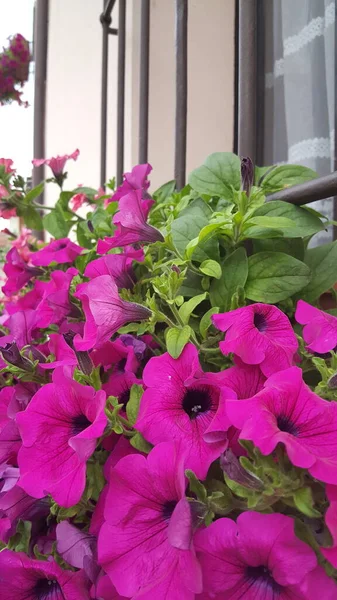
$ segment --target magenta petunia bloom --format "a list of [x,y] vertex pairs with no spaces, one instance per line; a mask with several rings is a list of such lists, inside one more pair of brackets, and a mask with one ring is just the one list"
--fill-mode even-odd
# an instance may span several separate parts
[[[195,554],[192,541],[193,525],[190,505],[185,497],[184,457],[175,443],[162,443],[152,450],[147,458],[140,455],[127,456],[120,460],[111,473],[105,508],[106,523],[101,528],[98,543],[99,562],[110,577],[119,594],[129,597],[147,593],[149,598],[159,598],[164,597],[168,600],[184,599],[193,600],[195,593],[201,592],[201,573]],[[157,586],[169,590],[164,596],[156,593]],[[173,580],[175,584],[173,588],[168,583]]]
[[68,316],[80,316],[80,312],[75,305],[70,304],[69,293],[72,280],[78,273],[76,269],[72,267],[65,272],[58,270],[52,271],[50,282],[43,282],[44,286],[44,291],[42,299],[38,307],[37,325],[41,328],[45,328],[52,324],[58,325]]
[[15,393],[14,387],[4,387],[0,392],[0,464],[6,462],[15,463],[17,455],[21,445],[21,437],[15,419],[10,413],[10,407],[14,397]]
[[309,350],[320,354],[324,354],[336,348],[337,344],[337,318],[321,310],[310,305],[302,300],[298,300],[295,316],[296,321],[304,326],[303,329],[303,337]]
[[295,536],[293,518],[279,514],[261,514],[254,512],[245,512],[238,517],[237,523],[227,518],[221,518],[196,534],[195,543],[202,569],[204,593],[196,598],[203,600],[316,600],[320,598],[331,600],[337,599],[337,586],[325,573],[322,567],[318,566],[315,553],[309,546]]
[[31,259],[32,264],[36,266],[48,266],[53,262],[58,264],[71,263],[81,254],[83,248],[72,242],[68,237],[63,239],[58,239],[51,242],[43,248],[32,254]]
[[88,350],[96,346],[98,347],[110,339],[113,334],[117,332],[119,328],[129,322],[144,320],[150,317],[151,311],[145,307],[138,304],[125,301],[121,299],[118,293],[118,288],[113,278],[109,275],[102,275],[95,278],[88,283],[79,284],[75,296],[81,300],[86,319],[83,337],[75,336],[75,346],[77,350]]
[[135,283],[135,275],[132,268],[132,259],[129,258],[127,254],[108,254],[89,263],[86,268],[84,274],[88,278],[93,279],[102,275],[109,275],[114,278],[115,282],[120,289],[124,288],[129,289],[133,287]]
[[80,152],[77,148],[72,154],[68,155],[59,156],[53,157],[49,159],[33,159],[32,162],[33,166],[38,167],[45,165],[49,166],[51,169],[55,178],[57,178],[64,173],[64,168],[68,160],[72,160],[76,161],[80,153]]
[[129,193],[121,198],[119,202],[119,211],[113,216],[113,221],[117,228],[112,238],[105,238],[104,241],[109,243],[109,248],[113,248],[138,243],[153,243],[157,241],[165,241],[159,230],[158,230],[147,223],[142,202],[147,202],[142,200],[142,193],[140,189]]
[[143,380],[147,389],[142,396],[138,418],[135,426],[149,442],[155,445],[163,441],[177,440],[181,441],[181,446],[186,454],[185,460],[186,468],[193,470],[200,479],[205,478],[210,465],[225,449],[228,443],[226,432],[230,424],[227,419],[226,415],[224,398],[234,398],[235,394],[228,388],[222,387],[217,374],[209,373],[203,373],[200,366],[197,349],[191,343],[186,345],[182,353],[178,359],[174,359],[167,353],[150,359],[143,372]]
[[82,570],[75,572],[62,570],[55,561],[43,561],[30,559],[25,554],[13,552],[9,550],[3,550],[0,554],[0,590],[5,590],[6,594],[2,600],[89,600],[88,582]]
[[33,497],[40,498],[49,493],[59,505],[66,507],[75,505],[80,499],[85,488],[86,470],[86,462],[94,452],[98,439],[104,432],[107,422],[104,411],[106,395],[103,391],[95,391],[92,387],[84,386],[73,380],[67,369],[58,368],[53,373],[53,383],[44,385],[34,396],[25,411],[16,416],[23,443],[18,459],[21,476],[19,483],[22,488]]
[[102,576],[98,579],[96,587],[96,598],[104,600],[129,600],[125,597],[123,597],[118,594],[109,577],[102,572]]
[[40,364],[40,368],[47,370],[62,366],[75,366],[78,364],[78,360],[74,351],[66,342],[62,334],[54,333],[49,335],[49,340],[48,344],[49,354],[55,355],[55,360],[51,362],[47,362]]
[[7,343],[14,342],[15,341],[20,350],[24,346],[29,345],[32,341],[37,330],[36,324],[37,316],[36,311],[31,309],[19,311],[11,315],[3,324],[10,330],[10,334],[0,337],[0,350],[5,347]]
[[324,557],[337,569],[337,486],[331,485],[326,485],[326,492],[328,499],[330,503],[325,515],[325,522],[331,534],[332,540],[332,547],[321,547],[320,550]]
[[287,316],[275,306],[257,303],[225,313],[211,316],[213,323],[217,329],[226,332],[225,340],[220,343],[220,348],[224,355],[232,353],[240,357],[243,362],[249,364],[259,364],[264,375],[268,376],[276,372],[287,368],[292,365],[293,358],[298,346],[297,340]]
[[42,271],[39,268],[30,266],[20,255],[16,247],[12,247],[6,255],[6,261],[3,269],[7,277],[6,283],[2,288],[3,293],[7,296],[11,296],[20,290],[34,277],[40,275]]
[[37,499],[27,495],[23,489],[17,485],[6,492],[0,494],[0,524],[9,521],[9,526],[5,534],[1,539],[7,544],[9,537],[15,534],[17,524],[20,519],[34,522],[34,520],[44,520],[48,517],[50,508],[48,498]]
[[228,400],[226,404],[227,416],[234,426],[241,430],[240,439],[251,440],[265,456],[274,450],[278,443],[284,444],[290,461],[297,467],[308,469],[312,476],[324,482],[337,484],[337,407],[336,403],[326,401],[317,396],[303,381],[301,368],[292,367],[284,371],[276,373],[267,380],[263,390],[251,399],[239,401]]
[[148,163],[136,165],[131,172],[123,174],[123,182],[118,188],[109,201],[118,201],[125,195],[135,190],[141,190],[145,193],[149,187],[150,183],[148,180],[148,176],[152,170],[152,166]]
[[66,521],[63,521],[56,526],[57,551],[68,564],[76,568],[84,570],[90,580],[94,583],[99,573],[99,568],[97,564],[97,545],[95,536],[85,531],[78,528]]

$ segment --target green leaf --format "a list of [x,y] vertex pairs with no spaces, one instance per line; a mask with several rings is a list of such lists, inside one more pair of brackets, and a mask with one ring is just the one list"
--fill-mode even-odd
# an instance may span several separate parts
[[167,350],[172,357],[178,359],[185,346],[188,342],[190,338],[191,332],[191,328],[186,324],[182,329],[178,328],[170,328],[166,330],[166,340]]
[[274,228],[280,230],[286,228],[286,229],[296,226],[291,219],[283,217],[258,216],[254,216],[244,223],[243,229],[245,230],[252,226],[264,227],[273,229]]
[[[178,219],[174,220],[171,225],[171,232],[172,240],[179,254],[183,256],[187,245],[198,236],[200,232],[205,226],[209,224],[209,219],[212,213],[211,209],[207,206],[203,200],[197,199],[182,211]],[[217,260],[219,257],[219,248],[218,243],[215,239],[211,239],[200,243],[193,253],[193,261],[202,262],[207,259],[212,259]]]
[[70,200],[73,196],[75,192],[66,191],[62,191],[60,194],[59,198],[58,203],[61,207],[63,210],[68,211],[68,205]]
[[44,182],[42,182],[30,190],[25,196],[25,202],[29,203],[40,196],[43,191],[44,187]]
[[66,238],[72,225],[72,223],[66,220],[63,212],[61,207],[57,204],[55,207],[55,209],[48,214],[43,217],[43,226],[55,239]]
[[218,279],[220,279],[222,272],[221,267],[219,263],[213,260],[206,260],[200,265],[199,270],[203,273],[211,277]]
[[320,295],[332,287],[337,281],[337,241],[307,250],[305,254],[304,261],[309,268],[311,269],[312,275],[311,279],[307,286],[301,292],[301,297],[307,301],[311,302],[319,298]]
[[285,238],[281,238],[273,239],[262,239],[254,240],[253,246],[255,253],[265,251],[269,251],[282,252],[289,255],[293,256],[299,260],[303,261],[305,249],[303,240],[300,238]]
[[266,192],[268,194],[315,179],[317,177],[317,173],[311,169],[300,165],[282,165],[276,167],[268,173],[265,176],[262,181],[261,186]]
[[213,280],[210,289],[210,298],[212,306],[220,307],[220,309],[229,310],[232,296],[236,292],[238,287],[243,287],[245,286],[248,274],[248,263],[245,249],[241,247],[236,250],[224,261],[222,269],[222,277],[218,280]]
[[197,296],[184,303],[179,309],[179,315],[184,325],[188,324],[189,320],[190,317],[193,311],[202,301],[206,299],[207,295],[206,291],[205,293]]
[[126,411],[128,420],[130,425],[134,425],[137,419],[138,414],[140,405],[141,398],[144,391],[142,385],[133,384],[130,391],[130,396],[129,400],[126,405]]
[[32,206],[22,207],[21,211],[21,215],[23,218],[26,226],[29,228],[37,230],[42,230],[43,228],[43,224],[42,219],[38,211],[31,205]]
[[189,487],[190,491],[196,495],[197,499],[204,503],[206,503],[207,499],[207,492],[205,487],[198,479],[192,470],[185,470],[185,475],[186,477],[189,481]]
[[188,270],[185,278],[178,292],[185,297],[193,297],[200,292],[201,284],[202,277],[192,271]]
[[72,192],[65,192],[68,193],[66,194],[71,193],[71,197],[76,194],[84,194],[88,196],[94,196],[99,192],[95,189],[90,187],[77,187],[79,188],[75,188]]
[[152,450],[153,446],[148,442],[144,439],[140,432],[136,432],[134,436],[130,438],[130,444],[135,448],[141,452],[147,454]]
[[157,203],[161,203],[166,201],[173,194],[175,190],[176,184],[175,180],[171,180],[160,187],[152,194],[153,198],[155,199]]
[[276,168],[276,165],[271,165],[273,166],[269,166],[261,167],[255,166],[254,173],[254,180],[255,186],[260,186],[262,177],[264,177],[267,173],[269,171]]
[[294,226],[288,229],[284,229],[284,233],[285,237],[296,238],[304,238],[309,237],[324,229],[324,225],[320,219],[305,208],[293,205],[289,203],[280,201],[272,201],[266,203],[255,211],[254,216],[283,217],[289,219],[293,222]]
[[8,546],[7,544],[8,549],[13,550],[17,552],[24,552],[28,555],[31,536],[32,522],[28,521],[19,520],[16,529],[16,533],[9,539]]
[[241,185],[241,160],[235,155],[228,152],[219,152],[210,155],[202,166],[191,172],[189,179],[189,184],[193,189],[202,194],[213,195],[230,199],[233,197],[233,190],[239,190]]
[[75,266],[81,274],[83,274],[87,265],[90,262],[97,256],[95,250],[91,250],[90,252],[85,253],[78,256],[77,257],[75,261]]
[[85,248],[91,249],[92,248],[94,243],[92,240],[92,234],[89,230],[86,221],[80,221],[77,226],[76,232],[77,240],[79,245]]
[[246,297],[257,302],[271,303],[277,303],[290,297],[307,285],[310,280],[310,269],[302,262],[289,255],[279,252],[261,252],[249,257],[248,261],[249,269],[247,282],[245,288]]
[[311,518],[321,518],[321,513],[314,508],[314,501],[311,488],[307,487],[303,487],[295,491],[293,497],[295,505],[298,510],[307,516]]
[[211,316],[219,313],[219,308],[217,307],[213,307],[207,311],[203,316],[201,319],[199,327],[200,333],[204,340],[206,338],[207,332],[212,323],[211,320]]

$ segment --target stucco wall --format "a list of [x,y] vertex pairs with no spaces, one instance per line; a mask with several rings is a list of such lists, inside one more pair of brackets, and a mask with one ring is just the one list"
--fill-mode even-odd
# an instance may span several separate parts
[[[102,6],[101,0],[50,0],[46,141],[47,155],[72,152],[78,146],[82,152],[77,163],[71,166],[69,185],[85,184],[97,186],[99,182],[101,69],[102,35],[99,17]],[[189,0],[189,33],[188,46],[189,56],[188,137],[187,170],[194,168],[212,151],[232,150],[234,89],[234,0]],[[149,160],[154,168],[152,180],[154,188],[173,176],[175,89],[175,47],[174,0],[151,0],[150,47],[150,97]],[[126,63],[125,171],[137,162],[138,140],[138,113],[140,0],[127,0]],[[106,172],[109,177],[115,175],[117,54],[117,38],[110,35],[109,69],[108,163]],[[118,25],[117,12],[115,7],[113,25]],[[52,202],[52,193],[48,192],[48,200]]]

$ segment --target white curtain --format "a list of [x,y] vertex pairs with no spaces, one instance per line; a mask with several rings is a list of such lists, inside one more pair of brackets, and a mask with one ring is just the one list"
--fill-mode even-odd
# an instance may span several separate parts
[[[291,163],[305,165],[317,171],[319,175],[325,175],[333,171],[334,147],[334,94],[335,2],[330,0],[264,0],[265,30],[265,53],[264,164],[283,163]],[[331,200],[324,200],[311,205],[330,218],[334,217]],[[315,237],[316,243],[330,241],[332,234],[331,229]]]

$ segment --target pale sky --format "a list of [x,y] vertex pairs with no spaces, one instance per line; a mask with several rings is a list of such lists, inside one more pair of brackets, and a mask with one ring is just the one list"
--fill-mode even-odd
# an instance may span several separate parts
[[[33,158],[33,111],[34,87],[33,74],[31,73],[29,81],[25,85],[24,90],[23,99],[28,101],[30,105],[27,109],[14,104],[7,106],[0,106],[0,157],[8,158],[12,158],[18,173],[26,177],[31,175],[31,160]],[[0,0],[1,19],[0,22],[0,47],[7,45],[7,38],[17,33],[24,35],[29,41],[33,41],[33,14],[34,0]],[[34,65],[31,64],[31,72]]]

